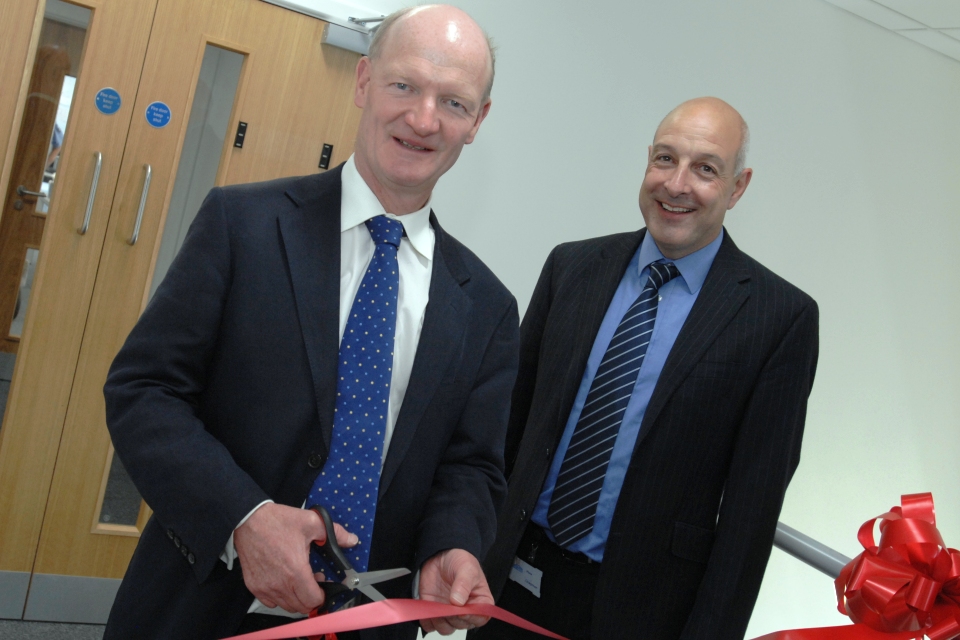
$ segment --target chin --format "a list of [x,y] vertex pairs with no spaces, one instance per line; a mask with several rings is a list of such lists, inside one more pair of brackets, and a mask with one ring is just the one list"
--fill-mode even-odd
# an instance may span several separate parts
[[408,188],[414,188],[422,186],[431,181],[433,174],[428,171],[397,171],[389,174],[391,182],[397,185]]

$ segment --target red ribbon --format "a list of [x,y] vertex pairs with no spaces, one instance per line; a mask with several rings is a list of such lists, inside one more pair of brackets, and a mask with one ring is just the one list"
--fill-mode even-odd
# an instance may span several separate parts
[[[864,523],[859,530],[858,539],[865,550],[844,567],[835,582],[839,612],[848,616],[855,624],[851,626],[785,631],[770,634],[754,640],[902,640],[928,637],[932,640],[955,640],[960,637],[960,551],[946,547],[936,526],[932,493],[902,495],[901,505]],[[874,542],[874,528],[878,519],[881,536],[879,544]]]
[[226,640],[277,640],[358,630],[417,620],[466,615],[472,615],[492,617],[515,626],[558,640],[568,640],[494,605],[486,604],[477,604],[458,606],[421,600],[401,599],[388,599],[343,610],[317,617],[300,620],[283,626],[233,637]]

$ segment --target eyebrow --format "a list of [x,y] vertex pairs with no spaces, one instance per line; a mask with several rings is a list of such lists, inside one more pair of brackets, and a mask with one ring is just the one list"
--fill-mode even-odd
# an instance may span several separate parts
[[[707,153],[697,156],[697,159],[711,161],[717,164],[721,167],[725,167],[725,162],[723,158],[715,154]],[[676,149],[668,144],[660,143],[653,144],[653,151],[655,155],[659,151],[667,151],[676,155],[677,153]]]

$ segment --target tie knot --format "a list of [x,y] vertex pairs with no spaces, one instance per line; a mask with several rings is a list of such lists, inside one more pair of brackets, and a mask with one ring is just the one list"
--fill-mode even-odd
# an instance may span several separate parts
[[650,264],[649,285],[651,285],[657,290],[672,279],[680,275],[679,271],[673,263],[669,262],[655,262]]
[[391,219],[384,215],[380,215],[366,221],[366,225],[375,244],[390,244],[395,247],[399,247],[403,232],[403,226],[401,222]]

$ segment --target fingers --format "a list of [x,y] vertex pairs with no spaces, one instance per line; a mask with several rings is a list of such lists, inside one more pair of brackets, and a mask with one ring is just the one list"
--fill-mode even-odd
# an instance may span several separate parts
[[478,616],[453,616],[449,617],[421,620],[420,623],[425,634],[435,631],[445,636],[453,633],[459,630],[469,630],[481,626],[487,622],[490,618]]
[[313,576],[307,564],[302,572],[294,572],[288,575],[280,575],[284,568],[278,568],[272,579],[268,577],[248,584],[251,591],[265,606],[272,607],[278,606],[289,612],[297,612],[305,615],[315,608],[322,605],[324,601],[324,593]]
[[450,591],[450,603],[461,606],[467,603],[471,595],[481,582],[485,582],[483,574],[479,564],[469,563],[466,562],[457,566],[454,575],[454,579]]
[[233,534],[245,585],[265,606],[273,607],[278,606],[290,612],[306,613],[323,603],[324,595],[313,576],[309,561],[310,544],[318,535],[323,535],[323,526],[318,516],[300,509],[269,503],[256,510]]
[[334,527],[336,535],[337,544],[342,548],[350,548],[355,546],[360,541],[357,535],[349,532],[342,526],[338,523],[334,523]]
[[[326,534],[322,519],[314,512],[267,502],[255,511],[242,526],[235,530],[234,539],[245,584],[251,593],[267,607],[281,607],[287,611],[305,614],[324,603],[324,592],[316,582],[326,580],[322,573],[314,575],[309,563],[310,546],[313,541],[325,542]],[[334,524],[338,545],[349,548],[356,545],[359,539],[338,524]]]
[[[459,549],[450,549],[430,558],[421,569],[420,596],[424,599],[462,606],[466,604],[493,603],[493,599],[481,567],[475,557],[467,551]],[[487,623],[489,617],[472,615],[461,615],[419,621],[425,632],[436,631],[442,635],[449,635],[457,630],[474,628]]]
[[[333,525],[338,546],[342,548],[350,548],[356,545],[359,541],[358,536],[347,531],[343,526],[338,523],[334,522]],[[321,545],[325,543],[326,539],[326,531],[321,517],[314,511],[311,510],[306,513],[312,514],[317,533],[313,539]]]
[[312,574],[309,579],[294,585],[294,593],[298,607],[296,611],[305,614],[322,605],[325,599],[325,594],[323,590],[312,577]]

